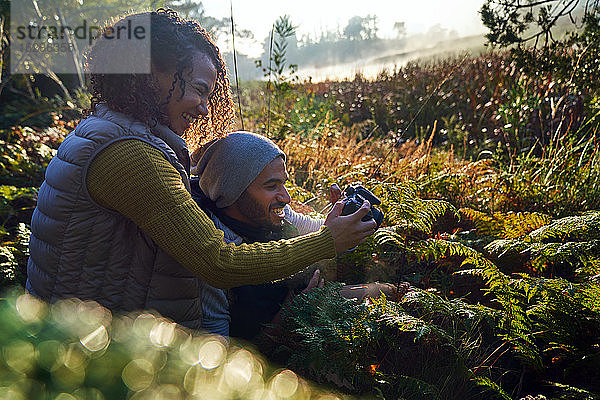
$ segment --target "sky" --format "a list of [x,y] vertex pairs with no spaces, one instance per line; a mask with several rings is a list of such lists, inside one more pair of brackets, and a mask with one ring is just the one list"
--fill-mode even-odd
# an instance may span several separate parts
[[[298,1],[280,0],[232,0],[234,20],[238,29],[248,29],[254,33],[255,43],[249,42],[236,44],[240,51],[256,58],[262,50],[260,43],[267,37],[274,21],[280,16],[286,14],[290,15],[293,24],[298,26],[297,37],[307,34],[317,38],[325,30],[343,29],[350,18],[357,15],[363,17],[374,14],[378,17],[379,37],[395,37],[393,26],[395,22],[402,21],[406,23],[408,34],[425,32],[431,27],[438,24],[449,30],[456,30],[460,36],[483,33],[484,31],[478,12],[484,0],[463,0],[459,1],[445,0],[394,0],[302,0]],[[230,16],[230,0],[201,0],[208,15],[219,18]]]

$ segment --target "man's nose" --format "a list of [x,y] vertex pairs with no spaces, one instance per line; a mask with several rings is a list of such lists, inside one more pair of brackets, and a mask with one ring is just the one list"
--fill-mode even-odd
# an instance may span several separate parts
[[278,200],[279,202],[287,204],[291,202],[291,198],[285,186],[283,186],[278,195]]

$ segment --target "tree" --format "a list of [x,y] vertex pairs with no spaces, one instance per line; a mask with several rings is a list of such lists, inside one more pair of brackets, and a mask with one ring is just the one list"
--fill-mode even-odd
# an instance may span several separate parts
[[[533,73],[548,73],[571,84],[581,93],[600,92],[600,0],[486,0],[480,12],[484,25],[490,30],[486,37],[491,45],[501,47],[513,46],[512,53],[519,66]],[[566,25],[575,30],[560,38],[554,37],[552,30],[560,24]],[[537,48],[542,43],[541,49]]]
[[348,39],[353,40],[362,40],[360,39],[369,40],[376,39],[378,30],[377,23],[377,15],[367,15],[366,17],[354,16],[349,20],[347,25],[344,29],[344,34]]
[[430,40],[439,41],[446,39],[448,35],[448,30],[438,23],[434,25],[429,28],[426,34],[429,39],[430,37]]
[[[181,17],[188,19],[194,19],[205,29],[210,32],[215,40],[217,40],[224,35],[228,43],[230,41],[231,29],[231,21],[230,17],[217,18],[207,15],[204,7],[201,1],[195,0],[163,0],[165,5],[177,11]],[[253,35],[251,31],[245,29],[239,30],[236,25],[235,36],[241,38],[253,38]]]
[[393,28],[396,32],[397,38],[401,39],[405,37],[407,33],[406,25],[404,21],[399,21],[394,23]]
[[551,30],[556,27],[559,21],[565,20],[568,16],[573,25],[577,23],[576,14],[583,14],[583,20],[589,15],[598,12],[599,0],[486,0],[480,11],[482,22],[491,31],[485,36],[492,45],[506,46],[534,41],[535,47],[542,38],[544,47],[555,40]]

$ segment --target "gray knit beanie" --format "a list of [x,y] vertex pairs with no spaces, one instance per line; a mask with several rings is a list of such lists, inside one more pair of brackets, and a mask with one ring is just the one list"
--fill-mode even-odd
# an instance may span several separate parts
[[269,163],[280,155],[285,161],[285,155],[277,145],[266,137],[250,132],[241,131],[231,133],[210,145],[203,154],[197,165],[197,172],[200,178],[199,183],[201,189],[207,197],[215,203],[218,208],[222,208],[232,205]]

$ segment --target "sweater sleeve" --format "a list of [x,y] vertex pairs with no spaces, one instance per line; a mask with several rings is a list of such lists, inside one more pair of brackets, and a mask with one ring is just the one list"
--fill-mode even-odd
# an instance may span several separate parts
[[323,225],[325,221],[324,219],[316,219],[311,217],[307,215],[302,214],[295,211],[287,204],[284,208],[285,215],[285,219],[290,223],[295,226],[298,231],[300,235],[318,231]]
[[199,207],[185,188],[178,172],[158,149],[142,141],[133,139],[116,142],[110,145],[94,158],[88,170],[87,184],[91,197],[103,206],[117,211],[133,221],[155,241],[159,246],[196,275],[214,287],[225,288],[266,282],[285,277],[321,259],[336,257],[333,238],[328,228],[324,227],[317,232],[288,240],[281,240],[276,242],[235,245],[223,243],[223,232],[215,228],[214,224]]

